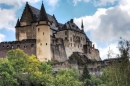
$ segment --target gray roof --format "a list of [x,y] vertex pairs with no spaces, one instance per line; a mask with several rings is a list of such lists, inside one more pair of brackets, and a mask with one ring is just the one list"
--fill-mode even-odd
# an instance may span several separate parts
[[73,21],[73,19],[71,19],[71,20],[64,24],[62,28],[59,29],[61,30],[74,30],[79,32],[84,33]]
[[[47,14],[47,16],[49,20],[51,23],[51,28],[55,30],[59,30],[57,28],[57,20],[54,18],[55,17],[49,14]],[[29,6],[33,14],[34,15],[37,17],[33,19],[37,20],[35,21],[39,21],[39,18],[40,10],[30,5]]]

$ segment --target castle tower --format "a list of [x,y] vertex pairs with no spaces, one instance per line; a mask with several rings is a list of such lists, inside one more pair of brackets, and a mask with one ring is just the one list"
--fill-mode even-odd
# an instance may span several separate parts
[[41,60],[41,62],[51,60],[51,56],[50,53],[51,55],[50,44],[50,23],[47,16],[43,3],[42,4],[39,16],[39,21],[37,22],[36,33],[36,55],[40,62]]

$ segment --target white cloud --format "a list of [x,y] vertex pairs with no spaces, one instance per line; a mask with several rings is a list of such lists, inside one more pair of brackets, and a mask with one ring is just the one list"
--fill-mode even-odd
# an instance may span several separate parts
[[90,30],[94,30],[99,28],[96,27],[99,27],[100,23],[100,16],[105,14],[106,10],[107,9],[101,8],[97,10],[97,11],[94,15],[81,17],[79,18],[74,18],[74,22],[79,26],[77,27],[81,27],[81,20],[83,20],[84,25],[85,29],[85,33],[86,32]]
[[117,54],[119,54],[118,45],[118,43],[111,43],[113,44],[109,44],[107,47],[103,48],[99,47],[98,48],[100,52],[100,56],[102,60],[107,59],[108,58],[108,54],[110,54],[109,58],[116,58]]
[[14,9],[1,9],[0,7],[0,15],[1,13],[0,20],[0,29],[5,28],[3,29],[14,30],[15,22],[16,22],[15,11]]
[[46,0],[47,3],[54,9],[58,4],[59,0]]
[[74,6],[76,6],[78,2],[82,2],[82,1],[87,3],[88,2],[91,0],[73,0]]
[[0,41],[1,43],[4,39],[6,37],[2,34],[0,34]]

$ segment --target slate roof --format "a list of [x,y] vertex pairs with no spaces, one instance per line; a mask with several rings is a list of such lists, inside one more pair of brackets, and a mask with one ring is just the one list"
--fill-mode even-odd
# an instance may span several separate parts
[[[57,21],[54,16],[51,15],[46,13],[49,21],[51,22],[51,28],[55,30],[58,30],[57,25],[58,22]],[[39,21],[39,18],[40,10],[30,5],[29,6],[29,7],[31,10],[33,14],[34,15],[36,16],[33,16],[34,21]]]
[[[58,23],[58,22],[55,17],[53,14],[53,16],[49,14],[46,13],[49,21],[51,22],[51,24],[50,28],[54,30],[67,30],[65,29],[71,30],[73,30],[83,33],[85,32],[81,30],[80,29],[73,21],[73,19],[72,19],[66,23],[64,24]],[[35,15],[34,17],[33,15],[34,19],[33,17],[34,21],[39,21],[39,18],[40,10],[30,5],[29,6],[29,7],[31,10],[34,16]]]
[[85,33],[81,30],[80,29],[73,21],[73,19],[71,19],[71,20],[64,24],[62,28],[59,30],[73,30],[83,33]]

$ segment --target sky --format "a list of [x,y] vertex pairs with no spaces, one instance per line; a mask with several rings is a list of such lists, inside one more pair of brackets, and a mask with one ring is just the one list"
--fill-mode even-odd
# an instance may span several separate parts
[[[120,41],[120,37],[124,38],[122,39],[130,40],[130,1],[128,0],[43,0],[44,5],[47,13],[51,14],[52,15],[54,14],[56,18],[59,22],[64,24],[65,23],[71,19],[74,19],[74,21],[80,28],[81,26],[81,20],[83,20],[84,25],[84,29],[86,34],[93,43],[97,49],[99,49],[101,58],[104,59],[108,58],[107,55],[110,49],[114,54],[119,53],[118,48],[118,42]],[[40,9],[42,2],[42,0],[0,0],[0,42],[5,41],[14,41],[15,39],[15,27],[17,19],[22,17],[21,16],[23,11],[26,3],[28,1],[29,4],[39,9]]]

